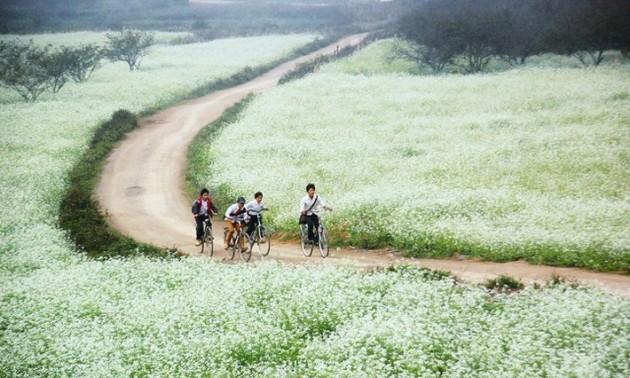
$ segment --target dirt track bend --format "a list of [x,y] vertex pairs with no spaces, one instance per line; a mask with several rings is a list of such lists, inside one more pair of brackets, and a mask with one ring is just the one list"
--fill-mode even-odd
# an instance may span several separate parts
[[[124,234],[138,241],[165,247],[173,247],[193,255],[199,255],[198,248],[194,246],[194,223],[190,208],[193,199],[186,196],[184,189],[184,172],[188,147],[197,133],[205,126],[216,119],[227,109],[251,93],[258,93],[276,86],[280,77],[298,64],[323,54],[331,54],[339,47],[359,44],[366,35],[354,35],[308,55],[283,64],[264,75],[246,83],[168,108],[141,121],[141,126],[126,137],[117,147],[108,159],[97,188],[97,196],[101,207],[111,225]],[[274,240],[270,255],[266,258],[295,264],[318,263],[349,265],[371,269],[397,264],[410,264],[449,271],[464,281],[479,283],[502,274],[514,277],[527,284],[535,282],[544,283],[553,275],[601,288],[625,297],[630,297],[630,276],[594,272],[576,268],[558,268],[533,265],[523,262],[497,263],[463,260],[408,259],[390,251],[371,251],[351,249],[331,250],[331,256],[324,260],[314,251],[312,258],[303,257],[298,243],[281,243]],[[224,259],[222,240],[223,222],[216,222],[214,229],[216,238],[214,260]],[[252,263],[261,259],[254,253]],[[234,261],[239,262],[238,255]]]

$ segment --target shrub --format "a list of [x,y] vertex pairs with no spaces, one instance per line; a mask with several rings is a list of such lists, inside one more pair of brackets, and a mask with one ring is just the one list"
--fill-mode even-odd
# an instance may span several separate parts
[[103,163],[116,142],[120,140],[127,133],[137,127],[137,121],[136,116],[126,110],[117,110],[109,121],[102,124],[96,131],[88,149],[81,160],[69,173],[70,186],[60,204],[59,217],[60,226],[67,232],[78,247],[92,257],[128,256],[138,254],[160,257],[169,257],[178,255],[175,251],[171,251],[136,242],[112,230],[99,210],[98,205],[92,195]]
[[515,278],[509,276],[501,275],[497,277],[489,280],[484,286],[491,290],[508,291],[515,291],[520,290],[524,288],[524,284]]

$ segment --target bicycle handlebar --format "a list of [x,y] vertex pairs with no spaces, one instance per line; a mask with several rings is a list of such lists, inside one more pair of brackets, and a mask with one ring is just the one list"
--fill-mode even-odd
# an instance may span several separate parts
[[256,216],[265,211],[266,211],[270,210],[267,208],[263,208],[257,211],[255,210],[247,210],[247,214],[252,216]]

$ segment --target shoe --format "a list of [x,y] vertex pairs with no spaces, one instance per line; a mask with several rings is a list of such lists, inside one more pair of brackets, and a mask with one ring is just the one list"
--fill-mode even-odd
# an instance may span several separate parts
[[260,244],[265,244],[267,240],[266,238],[261,238],[259,241]]
[[229,245],[225,245],[224,243],[224,248],[225,250],[229,250],[230,248],[230,246]]
[[249,247],[247,246],[243,246],[241,250],[242,253],[244,253],[248,251]]
[[314,240],[312,239],[307,239],[306,242],[306,244],[315,244]]
[[201,240],[196,240],[195,245],[196,246],[200,246],[202,242]]

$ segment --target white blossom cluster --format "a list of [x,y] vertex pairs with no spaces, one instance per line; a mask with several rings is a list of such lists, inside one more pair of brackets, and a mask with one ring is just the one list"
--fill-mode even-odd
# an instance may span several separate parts
[[[206,78],[234,73],[257,58],[249,57],[244,62],[221,54],[239,54],[243,48],[250,54],[262,43],[267,54],[273,45],[278,57],[309,38],[294,36],[282,42],[271,37],[235,40],[225,45],[218,41],[188,49],[181,47],[158,47],[143,69],[130,75],[124,65],[107,65],[85,84],[70,86],[55,96],[45,96],[34,104],[23,104],[6,89],[0,89],[0,356],[0,377],[119,377],[123,376],[302,377],[381,377],[385,376],[460,377],[624,377],[630,375],[627,357],[630,353],[630,301],[594,290],[558,286],[539,290],[531,288],[515,294],[496,294],[479,287],[458,285],[450,279],[431,281],[421,271],[407,270],[366,274],[349,267],[288,267],[271,262],[248,265],[226,265],[200,259],[154,260],[143,258],[96,261],[83,258],[57,227],[59,204],[68,171],[84,152],[97,124],[119,108],[139,111],[176,98],[205,79],[198,76],[205,66],[230,61],[235,67],[213,70]],[[398,203],[400,192],[380,191],[380,178],[372,177],[362,185],[346,181],[315,158],[319,175],[330,175],[360,199],[375,193],[387,203]],[[291,135],[276,134],[279,145],[261,144],[260,149],[267,157],[287,166],[278,151],[298,159],[318,156],[309,149],[298,150],[290,148],[297,142],[295,129]],[[319,188],[346,212],[354,206],[353,198],[342,199],[340,186],[317,181]],[[321,143],[322,135],[315,133],[317,150],[330,156],[340,147]],[[296,116],[309,106],[278,102],[276,111],[294,111]],[[498,212],[527,206],[506,200],[492,206]],[[289,180],[261,159],[271,181]],[[303,193],[302,183],[288,191],[291,207]],[[371,171],[357,159],[343,162],[367,173]],[[378,153],[395,147],[383,148],[376,140],[371,147]],[[200,50],[218,45],[220,49],[205,55]],[[313,176],[294,168],[305,182]],[[403,149],[398,152],[419,157],[414,149]],[[301,131],[310,138],[315,127]],[[184,52],[192,54],[187,60],[177,57]],[[362,132],[353,131],[359,141]],[[282,197],[270,195],[274,202]]]
[[[248,67],[270,62],[288,55],[292,50],[314,40],[315,35],[291,35],[233,39],[183,46],[155,45],[141,70],[131,73],[125,64],[111,63],[96,71],[89,81],[83,84],[67,83],[64,90],[55,95],[42,95],[35,104],[26,104],[8,88],[0,88],[0,207],[0,311],[3,321],[0,325],[0,340],[3,350],[2,377],[9,371],[24,371],[10,368],[11,350],[6,347],[4,330],[15,318],[5,317],[4,306],[7,284],[24,277],[36,280],[40,269],[60,272],[84,261],[80,256],[73,253],[74,248],[57,225],[61,197],[66,187],[66,178],[69,170],[85,151],[97,125],[106,120],[118,109],[141,111],[157,108],[181,98],[191,90],[220,78],[226,78]],[[25,42],[32,40],[38,44],[74,45],[104,41],[104,33],[73,33],[65,34],[19,36]],[[169,38],[158,33],[158,41],[166,42]],[[2,40],[12,40],[16,36],[3,36]],[[34,376],[28,373],[8,375]]]
[[621,377],[630,374],[627,356],[630,351],[630,302],[600,292],[563,286],[526,290],[513,294],[490,294],[485,288],[459,285],[449,278],[434,282],[417,270],[365,274],[351,267],[316,266],[288,267],[271,261],[253,265],[228,265],[201,259],[158,261],[139,258],[131,260],[92,261],[55,269],[42,268],[35,274],[6,283],[0,291],[3,306],[0,317],[3,334],[0,345],[0,370],[9,376],[70,376],[93,377],[149,376],[384,377],[534,377]]
[[81,85],[68,83],[66,88],[55,96],[46,96],[34,104],[24,104],[8,89],[0,90],[1,121],[0,136],[3,178],[1,194],[6,201],[2,207],[2,219],[15,219],[26,213],[30,219],[30,207],[46,214],[56,210],[57,203],[43,200],[42,196],[49,196],[51,190],[58,191],[62,188],[63,173],[74,163],[77,156],[76,151],[84,148],[98,122],[105,120],[115,111],[121,108],[136,111],[159,106],[185,94],[189,90],[216,79],[226,77],[249,65],[267,62],[287,54],[291,49],[309,41],[313,37],[296,35],[285,37],[262,37],[225,40],[201,44],[178,46],[157,46],[152,57],[147,59],[142,70],[131,72],[122,64],[107,64],[95,73],[91,80]]
[[[0,88],[0,197],[3,201],[0,210],[0,250],[14,252],[0,254],[0,268],[11,265],[20,265],[24,258],[23,244],[28,250],[49,247],[31,243],[29,238],[42,239],[38,236],[21,237],[31,233],[32,227],[47,227],[46,237],[56,239],[61,236],[55,227],[62,194],[66,186],[66,174],[86,149],[95,127],[101,122],[107,120],[118,108],[137,112],[161,107],[180,98],[196,88],[220,78],[226,78],[247,67],[267,63],[288,55],[292,50],[313,40],[314,35],[288,35],[229,39],[191,45],[177,46],[157,45],[140,70],[131,73],[125,63],[107,64],[95,72],[88,82],[80,84],[67,83],[64,90],[55,95],[44,95],[34,104],[26,104],[7,88]],[[85,43],[86,40],[103,38],[103,33],[81,33],[75,41],[74,33],[23,37],[39,43],[47,43],[54,39],[65,45]],[[30,263],[39,266],[38,257]]]
[[[629,261],[630,248],[630,133],[628,111],[630,104],[629,66],[614,69],[576,70],[521,69],[497,74],[461,76],[351,75],[340,73],[320,73],[259,96],[239,121],[227,128],[209,150],[213,163],[205,180],[211,184],[228,183],[234,189],[248,194],[262,189],[268,202],[274,201],[279,227],[294,230],[299,201],[307,182],[315,182],[319,193],[337,207],[335,222],[341,230],[366,236],[383,231],[409,250],[419,250],[431,239],[451,244],[451,250],[484,250],[500,260],[529,253],[560,253],[593,249],[613,259]],[[237,142],[245,135],[251,135],[257,144]],[[233,161],[232,156],[248,157]]]

